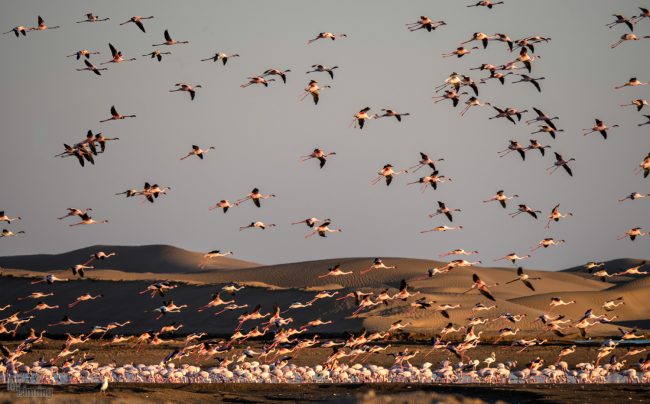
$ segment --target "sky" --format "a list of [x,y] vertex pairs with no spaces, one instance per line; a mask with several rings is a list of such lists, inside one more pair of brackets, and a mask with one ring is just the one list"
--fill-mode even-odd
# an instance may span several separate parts
[[[4,2],[0,19],[3,33],[18,25],[34,26],[38,15],[60,29],[29,33],[24,39],[5,34],[0,39],[0,209],[24,219],[2,227],[27,234],[0,240],[0,255],[56,253],[96,244],[138,245],[169,244],[196,251],[233,250],[235,257],[268,264],[339,257],[385,256],[433,259],[454,247],[480,251],[479,259],[488,264],[511,251],[523,256],[544,237],[567,240],[563,245],[534,252],[526,267],[554,270],[598,260],[647,257],[650,238],[616,241],[616,236],[637,225],[650,231],[650,198],[619,204],[617,200],[634,191],[650,193],[650,181],[633,172],[650,148],[650,126],[638,127],[646,119],[633,108],[618,106],[649,95],[649,87],[613,89],[634,76],[649,82],[650,40],[624,43],[615,49],[608,47],[628,30],[623,25],[608,29],[613,14],[636,15],[643,2],[509,0],[493,9],[466,7],[470,1],[362,1],[346,2],[158,1],[34,1]],[[468,73],[477,81],[488,74],[468,69],[485,63],[500,64],[516,59],[503,42],[495,42],[462,58],[441,58],[477,31],[507,33],[512,39],[541,34],[553,40],[536,46],[532,77],[543,77],[541,95],[528,83],[501,85],[494,80],[480,86],[479,98],[495,105],[543,109],[563,130],[555,141],[546,134],[531,135],[537,126],[488,118],[495,113],[490,107],[472,109],[462,119],[449,102],[433,103],[434,90],[451,72]],[[418,163],[420,151],[444,160],[438,170],[454,180],[426,193],[406,184],[428,173],[424,170],[398,176],[390,187],[369,184],[384,163],[402,169]],[[73,158],[54,158],[64,143],[80,142],[88,129],[118,138],[94,164],[81,168]],[[575,157],[573,179],[560,170],[550,177],[544,170],[553,164],[552,153],[529,152],[525,163],[515,154],[497,158],[511,138],[523,144],[534,138],[568,158]],[[66,56],[84,48],[102,52],[90,59],[95,64],[109,60],[109,41],[135,62],[108,65],[101,77],[74,70],[83,64]],[[348,127],[353,114],[365,106],[411,113],[401,123],[387,118],[369,121],[363,130]],[[237,200],[255,188],[278,195],[257,208],[248,202],[224,214],[207,208],[221,199]],[[516,200],[543,211],[538,221],[524,215],[510,219],[517,205],[482,204],[499,189],[521,196]],[[423,230],[447,223],[443,217],[429,218],[439,200],[462,210],[453,220],[463,231],[419,234]],[[146,181],[173,188],[153,204],[113,194],[142,186]],[[332,219],[332,226],[344,232],[305,240],[308,228],[289,224],[312,216]],[[93,208],[92,217],[111,221],[102,225],[68,227],[74,220],[58,221],[68,207]],[[173,52],[160,63],[144,57],[167,28],[175,39],[191,42],[162,49]],[[287,85],[273,81],[269,87],[239,85],[270,68],[290,69]],[[417,20],[421,14],[448,23],[434,32],[409,32],[404,25]],[[311,78],[332,87],[323,91],[319,105],[298,98]],[[591,127],[597,117],[619,126],[605,141],[597,134],[582,136],[581,129]],[[336,152],[321,171],[315,161],[301,164],[298,159],[317,147]],[[574,216],[544,229],[546,215],[556,203]],[[169,93],[178,81],[202,85],[193,103],[186,93]],[[216,147],[203,161],[193,158],[180,161],[193,145]],[[111,105],[138,118],[103,123]],[[347,39],[306,43],[321,31],[347,33]],[[325,73],[305,74],[312,64],[338,65],[333,81]],[[218,51],[241,54],[227,63],[199,62]],[[275,229],[238,231],[239,227],[257,220],[278,224]],[[142,33],[134,24],[118,25],[134,15],[156,16],[144,22],[148,33]],[[90,11],[110,21],[76,24]],[[650,35],[650,21],[644,19],[635,26],[636,35]]]

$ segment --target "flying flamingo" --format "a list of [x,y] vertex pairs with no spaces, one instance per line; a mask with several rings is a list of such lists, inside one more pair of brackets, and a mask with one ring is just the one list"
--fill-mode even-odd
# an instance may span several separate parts
[[430,232],[442,232],[455,230],[459,230],[463,229],[463,226],[451,226],[442,225],[444,226],[440,226],[427,230],[420,231],[421,235],[422,234]]
[[321,275],[317,278],[324,278],[330,276],[340,276],[349,275],[353,273],[353,271],[350,271],[346,272],[341,269],[341,265],[339,264],[334,265],[334,266],[327,269],[327,273],[323,275]]
[[183,157],[180,158],[180,160],[183,160],[187,158],[192,156],[196,156],[200,158],[201,160],[204,158],[204,154],[207,153],[212,150],[216,150],[214,146],[210,146],[210,147],[204,150],[200,148],[200,147],[196,145],[192,145],[192,149],[188,154]]
[[212,300],[207,304],[201,307],[196,311],[201,312],[208,308],[217,307],[221,305],[227,305],[231,304],[235,302],[235,299],[229,301],[225,301],[221,299],[220,293],[214,293],[212,296]]
[[274,69],[272,68],[273,69],[268,69],[264,72],[263,77],[274,75],[280,76],[284,83],[286,84],[286,73],[291,72],[291,70],[289,69],[282,70],[278,69]]
[[488,287],[498,286],[498,282],[492,285],[488,285],[479,278],[477,274],[472,275],[473,284],[471,288],[462,293],[465,294],[473,290],[473,289],[477,289],[481,294],[490,300],[495,301],[495,299],[490,292]]
[[311,154],[303,156],[301,156],[301,162],[304,162],[311,159],[318,159],[319,161],[320,168],[322,169],[326,163],[327,158],[332,155],[336,155],[336,152],[325,153],[322,149],[318,148],[315,148]]
[[509,197],[505,194],[503,190],[498,190],[500,191],[497,191],[496,195],[487,200],[484,200],[483,203],[488,203],[494,201],[498,201],[504,209],[506,208],[507,204],[507,200],[513,199],[514,198],[518,198],[519,196],[515,194],[510,197]]
[[613,128],[616,128],[620,126],[616,124],[609,127],[601,120],[599,119],[595,119],[596,124],[594,127],[590,128],[582,129],[584,133],[582,134],[585,136],[591,133],[598,132],[602,135],[604,139],[607,139],[607,135],[608,135],[607,131]]
[[235,254],[231,251],[223,252],[220,251],[222,250],[213,250],[203,255],[203,259],[202,260],[198,265],[199,268],[204,268],[208,262],[209,261],[213,259]]
[[129,23],[133,23],[144,33],[146,33],[144,25],[142,22],[142,20],[154,19],[154,16],[144,17],[138,16],[134,16],[127,20],[127,21],[120,24],[120,25],[124,25]]
[[168,91],[170,92],[185,91],[189,93],[192,101],[193,100],[194,100],[197,88],[202,88],[201,84],[192,85],[184,83],[178,83],[174,85],[178,88]]
[[636,100],[632,100],[629,104],[623,104],[619,105],[622,107],[629,106],[635,106],[637,110],[637,111],[641,111],[644,107],[649,105],[647,100],[645,99],[634,99]]
[[425,16],[420,16],[420,20],[415,22],[406,24],[409,31],[413,32],[422,29],[426,29],[429,33],[440,27],[444,25],[447,25],[445,21],[439,20],[441,21],[432,21],[429,17]]
[[222,209],[225,214],[229,209],[230,208],[235,206],[237,206],[232,204],[227,200],[224,199],[219,201],[216,205],[209,207],[208,210],[211,211],[215,209]]
[[437,202],[439,207],[436,211],[436,212],[428,215],[429,218],[432,218],[438,215],[443,214],[447,217],[450,222],[453,222],[453,219],[452,212],[461,212],[461,209],[457,209],[457,208],[452,209],[448,208],[444,202],[440,201]]
[[92,211],[92,208],[86,208],[85,210],[81,210],[76,208],[65,208],[68,210],[68,214],[64,216],[58,218],[58,220],[60,220],[73,216],[78,216],[80,217],[90,211]]
[[617,237],[617,240],[621,240],[625,238],[629,238],[631,241],[635,241],[636,238],[646,236],[650,233],[646,233],[641,231],[641,227],[636,227],[628,230],[623,234]]
[[80,225],[101,224],[107,223],[110,222],[106,219],[99,221],[97,221],[93,219],[87,213],[83,213],[85,214],[80,215],[81,222],[68,225],[71,227]]
[[318,86],[318,82],[315,80],[311,80],[308,84],[308,86],[304,89],[304,93],[299,98],[300,101],[304,100],[307,96],[311,94],[315,105],[317,105],[319,101],[320,93],[321,89],[330,88],[332,86],[326,85],[322,87]]
[[136,59],[137,58],[125,59],[124,58],[122,52],[117,50],[111,43],[109,43],[109,47],[111,51],[112,57],[113,58],[109,61],[101,63],[101,65],[104,65],[110,63],[120,63],[124,62],[135,61]]
[[334,79],[334,74],[333,70],[337,69],[338,67],[339,66],[328,67],[321,64],[317,64],[311,66],[313,70],[308,71],[306,72],[307,74],[315,72],[326,72],[330,75],[331,79]]
[[638,37],[634,34],[629,33],[627,34],[622,35],[618,41],[610,45],[610,48],[615,48],[624,42],[631,41],[637,41],[641,39],[646,39],[650,38],[650,36],[648,36]]
[[[647,178],[650,173],[650,153],[648,153],[648,154],[639,165],[639,167],[636,171],[636,174],[643,172],[644,179],[645,178]],[[650,116],[649,119],[648,123],[650,123]]]
[[25,234],[25,231],[19,231],[15,232],[15,233],[7,229],[3,229],[1,235],[0,233],[0,238],[7,238],[16,236],[19,234]]
[[229,55],[225,53],[220,52],[216,52],[214,56],[205,59],[201,59],[201,61],[210,61],[217,62],[218,60],[222,60],[222,64],[225,66],[226,65],[229,58],[237,57],[241,56],[239,54],[235,54]]
[[103,19],[91,12],[85,14],[86,18],[86,20],[78,21],[75,23],[94,22],[101,22],[106,21],[111,19],[107,17]]
[[380,258],[375,258],[372,265],[366,270],[364,270],[360,271],[361,276],[362,275],[373,270],[384,269],[397,269],[397,266],[386,266]]
[[546,225],[545,228],[549,228],[552,221],[557,222],[561,219],[563,219],[574,215],[570,212],[565,214],[562,214],[559,210],[559,208],[560,204],[557,204],[552,210],[549,216],[548,215],[548,220]]
[[248,77],[249,81],[250,82],[240,85],[241,88],[244,88],[254,84],[261,84],[265,86],[266,87],[268,87],[268,83],[272,81],[275,81],[275,79],[265,79],[261,76],[255,76],[251,77]]
[[466,106],[460,113],[460,116],[463,117],[467,112],[470,108],[474,107],[491,106],[491,103],[487,102],[482,102],[476,97],[472,96],[465,102]]
[[108,70],[108,68],[99,68],[94,65],[89,61],[85,59],[83,63],[87,66],[84,68],[79,68],[75,70],[80,71],[91,71],[97,75],[101,76],[101,72],[100,71],[104,70]]
[[165,42],[159,44],[155,44],[151,46],[157,46],[182,44],[189,44],[189,41],[179,41],[172,39],[171,35],[169,34],[168,30],[165,30],[164,33]]
[[16,37],[20,37],[20,33],[21,34],[25,37],[28,30],[29,29],[23,26],[15,26],[17,27],[12,28],[12,30],[3,33],[3,35],[8,34],[13,32],[14,33]]
[[378,173],[377,177],[371,181],[371,185],[375,185],[384,178],[387,186],[391,184],[394,177],[400,174],[404,173],[408,173],[407,169],[395,171],[393,166],[390,164],[386,164]]
[[150,56],[152,60],[153,59],[157,59],[160,63],[162,60],[162,55],[169,55],[173,53],[169,52],[163,52],[156,50],[146,54],[142,55],[143,57]]
[[532,208],[524,204],[519,204],[518,209],[516,212],[510,213],[508,214],[513,218],[523,213],[527,213],[528,214],[534,218],[537,219],[537,213],[541,213],[541,211],[539,210],[535,210]]
[[330,229],[329,226],[332,223],[329,220],[325,221],[316,227],[314,231],[305,236],[305,239],[309,238],[317,234],[321,237],[326,237],[328,232],[329,233],[333,233],[342,232],[342,229]]
[[50,29],[57,29],[61,27],[59,26],[51,26],[51,27],[46,25],[43,18],[39,15],[38,18],[38,25],[39,26],[30,28],[29,31],[42,31]]
[[32,281],[31,284],[35,284],[44,283],[44,282],[51,285],[55,282],[66,282],[70,280],[68,279],[59,278],[54,275],[48,274],[41,279],[36,281]]
[[100,294],[93,296],[88,293],[86,293],[82,295],[78,297],[77,297],[75,301],[69,304],[68,303],[68,308],[72,308],[81,303],[81,302],[93,300],[100,298],[104,297],[102,296],[104,295]]
[[354,113],[353,119],[350,125],[349,124],[350,127],[354,125],[355,127],[358,126],[360,130],[363,129],[366,120],[368,120],[373,119],[377,117],[377,115],[372,115],[368,114],[371,108],[369,107],[365,107],[355,114]]
[[421,159],[417,164],[413,166],[408,168],[409,171],[416,172],[421,168],[425,166],[429,166],[432,170],[436,170],[435,163],[442,161],[444,161],[444,158],[433,160],[430,159],[427,154],[420,152]]
[[15,217],[12,218],[5,214],[5,211],[0,211],[0,222],[4,221],[10,224],[13,221],[23,219],[19,216]]
[[503,1],[482,0],[474,4],[467,5],[466,7],[485,7],[491,10],[495,5],[505,4],[504,3]]
[[503,260],[508,260],[515,264],[517,260],[523,260],[531,257],[531,255],[526,255],[521,257],[517,255],[517,254],[513,252],[503,257],[494,260],[492,261],[497,262]]
[[520,143],[515,140],[509,140],[510,144],[507,149],[498,152],[498,156],[501,158],[504,157],[510,153],[514,151],[516,151],[520,154],[521,158],[525,161],[526,156],[525,151],[528,149],[523,147]]
[[650,274],[650,271],[640,271],[639,269],[644,266],[646,265],[646,261],[644,260],[639,263],[639,265],[635,266],[629,268],[624,271],[613,274],[614,276],[635,275],[645,275]]
[[320,32],[315,38],[308,41],[307,44],[310,44],[320,39],[330,39],[333,41],[337,39],[338,38],[344,38],[348,36],[345,33],[335,34],[328,32]]
[[565,243],[565,240],[556,240],[553,238],[544,238],[534,247],[531,248],[531,252],[538,250],[540,248],[547,248],[550,246],[559,245]]
[[82,49],[84,50],[80,50],[73,54],[65,56],[68,57],[75,57],[78,61],[81,57],[85,57],[87,59],[89,59],[91,55],[97,55],[101,53],[99,52],[92,52],[87,49]]
[[632,201],[638,199],[644,198],[646,197],[650,197],[650,194],[643,194],[636,192],[632,192],[634,193],[631,193],[624,198],[618,200],[619,202],[623,202],[627,200],[631,200]]
[[117,112],[115,106],[112,106],[110,110],[112,117],[104,120],[98,121],[101,123],[113,120],[121,120],[127,118],[134,118],[137,116],[135,115],[123,115]]
[[245,197],[236,201],[235,205],[238,206],[242,203],[248,200],[252,200],[255,205],[260,209],[261,205],[260,201],[264,199],[269,199],[275,197],[275,194],[271,194],[265,195],[260,193],[258,188],[254,188],[251,192],[250,194],[249,194]]
[[568,162],[575,161],[575,158],[570,158],[569,160],[565,160],[559,153],[555,152],[555,156],[556,160],[553,166],[550,167],[545,170],[548,171],[549,175],[552,175],[555,171],[561,167],[571,176],[573,176],[571,168],[568,166]]
[[403,115],[404,116],[410,116],[410,113],[399,113],[391,109],[382,109],[380,110],[384,113],[380,115],[377,115],[377,118],[388,117],[395,117],[399,123],[400,121],[401,123]]
[[263,230],[265,230],[268,226],[269,228],[277,226],[275,225],[277,224],[264,224],[264,223],[260,221],[255,221],[257,222],[252,222],[248,225],[246,226],[240,227],[240,231],[250,228],[259,228]]
[[442,254],[439,254],[439,258],[443,258],[452,255],[466,255],[466,256],[478,254],[480,253],[477,251],[467,251],[463,249],[455,249]]
[[539,280],[543,278],[537,277],[530,277],[529,275],[525,274],[522,267],[517,268],[517,278],[514,279],[510,281],[506,282],[506,284],[509,284],[518,281],[522,281],[526,287],[527,287],[533,291],[535,291],[535,289],[530,280]]

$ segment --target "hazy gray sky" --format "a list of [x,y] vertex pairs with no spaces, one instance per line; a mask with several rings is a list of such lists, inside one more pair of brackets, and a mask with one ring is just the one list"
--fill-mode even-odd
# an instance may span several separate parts
[[[61,25],[61,29],[0,38],[0,136],[0,209],[25,219],[5,227],[28,232],[25,236],[0,240],[0,255],[60,252],[92,244],[142,244],[165,243],[200,251],[217,248],[235,251],[236,257],[268,263],[354,256],[394,256],[432,258],[452,248],[478,249],[485,264],[514,250],[522,256],[544,236],[567,240],[565,245],[537,251],[526,265],[556,270],[594,260],[647,256],[650,239],[616,241],[616,236],[637,225],[650,230],[650,199],[619,204],[616,200],[633,191],[650,192],[650,181],[632,173],[650,149],[650,126],[636,127],[644,118],[632,108],[618,105],[649,96],[647,87],[613,90],[633,76],[649,81],[650,41],[627,42],[612,50],[608,47],[628,30],[622,26],[605,28],[614,12],[632,16],[644,2],[508,0],[492,10],[465,7],[470,1],[267,2],[163,1],[24,1],[4,2],[0,19],[3,33],[17,25],[34,26],[39,13],[49,25]],[[498,41],[463,58],[441,58],[441,53],[452,51],[475,31],[508,33],[513,39],[537,34],[553,38],[550,43],[537,45],[532,77],[544,76],[541,95],[528,83],[501,85],[494,80],[480,86],[480,100],[530,110],[533,105],[560,119],[558,140],[544,134],[529,135],[537,126],[490,119],[493,109],[473,108],[462,120],[448,102],[432,104],[433,89],[453,71],[465,73],[482,63],[502,64],[517,57]],[[454,180],[422,195],[416,186],[404,186],[427,172],[398,176],[391,186],[368,184],[380,167],[389,162],[401,169],[417,163],[419,150],[444,160],[439,170]],[[54,158],[63,145],[81,140],[88,129],[119,137],[93,165],[81,168],[75,160]],[[554,162],[551,152],[543,159],[536,150],[523,163],[516,153],[501,159],[496,156],[513,138],[527,144],[533,137],[567,157],[574,157],[574,179],[559,171],[550,177],[543,170]],[[74,70],[83,64],[66,56],[84,48],[102,52],[91,59],[95,64],[109,59],[109,41],[137,62],[109,65],[102,77]],[[520,201],[544,212],[538,221],[522,216],[510,220],[507,214],[517,208],[480,203],[500,189],[521,195]],[[353,114],[366,105],[412,113],[400,125],[393,119],[370,121],[362,131],[347,127]],[[249,202],[224,214],[207,208],[222,198],[237,200],[255,187],[278,196],[257,209]],[[429,219],[438,199],[463,210],[453,221],[465,227],[459,232],[419,234],[421,230],[448,223],[440,217]],[[153,205],[113,195],[148,181],[173,188]],[[306,227],[288,224],[311,216],[331,218],[344,233],[305,240]],[[72,228],[57,219],[68,207],[93,208],[93,218],[109,218],[110,224]],[[287,84],[238,88],[249,77],[270,68],[292,69]],[[171,46],[162,64],[140,56],[162,41],[164,29],[190,45]],[[311,77],[333,87],[322,94],[320,105],[296,100]],[[422,15],[448,22],[434,32],[410,32],[403,26]],[[583,138],[581,128],[591,127],[596,117],[621,125],[605,141],[597,133]],[[316,147],[337,152],[321,171],[315,162],[300,164],[298,158]],[[556,203],[575,216],[544,229],[546,215]],[[218,148],[203,160],[178,161],[195,144]],[[168,93],[177,81],[204,85],[193,103],[186,93]],[[136,119],[99,124],[114,103],[122,114],[138,114]],[[305,75],[311,64],[339,65],[332,83],[326,74]],[[347,39],[305,44],[322,30],[349,34]],[[199,62],[219,51],[241,54],[226,65]],[[256,220],[279,224],[274,230],[238,232],[238,227]],[[156,16],[146,22],[146,35],[132,24],[118,26],[133,15]],[[74,24],[92,11],[110,22]],[[637,23],[635,33],[650,36],[650,20]],[[488,75],[470,71],[475,80]]]

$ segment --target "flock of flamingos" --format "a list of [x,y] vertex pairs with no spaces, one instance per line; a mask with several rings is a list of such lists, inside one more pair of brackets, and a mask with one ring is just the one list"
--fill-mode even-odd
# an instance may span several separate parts
[[[483,360],[469,358],[468,353],[481,342],[480,325],[486,322],[480,316],[472,319],[457,342],[445,338],[460,331],[451,324],[441,330],[432,341],[431,351],[440,350],[455,355],[461,362],[443,361],[437,365],[427,362],[418,367],[411,365],[410,360],[425,352],[404,350],[390,353],[395,359],[394,366],[388,368],[364,363],[373,355],[387,350],[391,346],[380,343],[409,325],[396,321],[387,331],[352,333],[347,340],[300,339],[300,334],[332,322],[316,319],[295,328],[290,325],[293,320],[276,305],[272,312],[263,313],[260,306],[242,313],[232,336],[226,340],[209,339],[205,333],[187,335],[183,344],[155,365],[100,365],[87,353],[76,357],[81,344],[117,331],[130,322],[98,325],[81,335],[71,335],[54,358],[43,358],[29,366],[18,360],[42,343],[45,330],[39,333],[32,329],[25,340],[11,348],[2,345],[1,381],[40,383],[77,383],[100,382],[98,390],[106,391],[109,381],[170,382],[257,382],[262,383],[361,382],[551,382],[555,383],[588,382],[650,382],[650,355],[635,361],[646,349],[631,348],[623,359],[610,355],[620,342],[645,337],[636,330],[622,330],[619,339],[603,341],[594,362],[578,363],[572,369],[564,359],[576,351],[575,345],[560,348],[555,364],[547,364],[541,358],[522,365],[513,360],[498,361],[495,354]],[[495,43],[501,43],[509,60],[500,65],[484,64],[473,69],[488,75],[476,80],[465,74],[451,73],[436,89],[435,102],[449,102],[454,108],[462,101],[465,106],[459,115],[464,116],[471,108],[488,106],[496,112],[490,119],[506,119],[514,124],[519,123],[528,110],[493,105],[479,99],[479,86],[493,79],[505,84],[528,83],[541,93],[544,77],[532,77],[538,49],[549,43],[551,38],[536,35],[515,40],[502,33],[492,35],[476,32],[454,50],[441,56],[460,58]],[[383,182],[389,187],[398,175],[430,168],[430,173],[407,184],[420,186],[423,192],[453,180],[439,172],[437,166],[440,161],[422,153],[417,164],[401,170],[385,163],[370,184]],[[352,315],[375,306],[396,300],[407,301],[416,309],[433,309],[445,314],[453,305],[436,305],[425,298],[416,298],[405,281],[394,295],[386,291],[379,294],[352,292],[337,299],[354,299],[358,308]],[[107,142],[119,140],[89,131],[84,139],[64,145],[64,150],[56,157],[72,157],[82,166],[95,163],[96,158],[107,151]],[[548,331],[564,337],[569,328],[577,329],[584,337],[591,326],[612,321],[605,314],[597,315],[590,307],[581,319],[573,321],[560,314],[542,314],[539,319]],[[52,292],[35,291],[22,299],[33,299],[38,302],[31,310],[12,314],[0,320],[0,334],[17,335],[17,331],[43,310],[63,310],[67,307],[51,306],[44,301]],[[114,44],[109,44],[111,56],[97,62],[100,52],[83,49],[67,56],[84,62],[78,70],[101,76],[110,66],[137,60],[126,57]],[[650,21],[650,10],[640,7],[640,14],[629,18],[618,14],[607,28],[618,26],[627,31],[610,47],[629,46],[650,36],[638,36],[632,32]],[[187,308],[168,298],[176,286],[169,282],[156,282],[140,293],[164,298],[162,305],[154,310],[159,319]],[[173,324],[162,327],[159,332],[133,336],[115,335],[105,344],[117,344],[134,340],[137,347],[168,342],[161,337],[181,328]],[[233,295],[244,286],[229,283],[198,311],[220,308],[217,313],[245,309],[247,305],[238,305],[235,298],[223,300],[222,293]],[[354,114],[350,125],[362,129],[372,120],[392,117],[401,123],[410,113],[384,109],[374,114],[367,106]],[[290,361],[299,351],[315,346],[333,348],[333,352],[323,363],[312,366],[297,366]],[[145,182],[144,188],[133,188],[117,194],[153,203],[170,191],[170,187]],[[534,116],[524,123],[538,125],[537,133],[548,134],[552,141],[561,130],[556,125],[557,118],[533,107]],[[285,83],[291,70],[270,68],[257,76],[248,77],[242,88],[257,85],[267,87],[274,81]],[[260,209],[262,202],[275,196],[256,189],[236,201],[221,200],[209,209],[228,210],[250,201]],[[524,161],[528,152],[539,151],[542,157],[550,146],[532,138],[528,146],[513,140],[497,155],[504,157],[515,151]],[[311,217],[291,224],[308,226],[307,238],[341,232],[340,228],[331,228],[331,220]],[[190,42],[177,40],[165,29],[163,42],[153,44],[154,50],[143,55],[161,62],[172,52],[160,50]],[[108,219],[94,219],[91,209],[68,208],[68,214],[58,219],[79,218],[72,226],[108,223]],[[590,262],[585,268],[599,279],[621,275],[646,275],[642,264],[615,274],[599,269],[603,263]],[[409,31],[432,32],[443,29],[448,23],[423,16],[406,26]],[[36,27],[18,26],[5,33],[20,38],[61,27],[48,26],[39,15]],[[574,160],[554,151],[554,162],[546,169],[550,175],[559,169],[571,177]],[[309,81],[300,99],[310,96],[315,106],[329,86],[314,79]],[[93,261],[109,259],[115,254],[98,251],[86,262],[71,267],[73,276],[84,277]],[[440,276],[456,268],[480,263],[456,258],[442,267],[429,269],[428,277]],[[327,42],[327,46],[335,46],[338,40],[355,40],[342,33],[321,32],[306,43]],[[476,290],[487,302],[495,300],[490,291],[490,287],[475,274],[466,294]],[[249,346],[234,355],[228,352],[237,347],[242,348],[248,339],[272,334],[272,340],[257,352]],[[321,170],[335,153],[317,148],[301,157],[302,161],[317,160]],[[585,136],[595,132],[607,139],[608,133],[620,126],[595,119],[595,126],[583,130]],[[500,330],[497,342],[516,335],[519,330],[513,326],[524,316],[505,313],[505,319],[514,325]],[[185,358],[218,358],[218,364],[209,368],[173,363]],[[186,92],[192,101],[202,88],[200,84],[177,83],[169,92]],[[145,34],[153,16],[134,16],[119,25],[133,25]],[[536,219],[543,212],[521,202],[510,217],[522,215]],[[451,223],[459,210],[440,202],[431,217],[442,215]],[[287,309],[309,308],[316,300],[333,298],[338,292],[322,291],[307,303],[296,302]],[[504,209],[516,196],[500,190],[483,203],[498,202]],[[215,147],[194,145],[180,160],[194,157],[202,159]],[[548,214],[546,226],[571,216],[571,212],[561,212],[559,203]],[[543,344],[546,340],[521,338],[511,342],[523,350]],[[333,81],[337,67],[315,64],[307,73],[324,73]],[[534,280],[520,267],[511,283],[521,281],[534,292]],[[134,114],[123,114],[113,105],[105,122],[137,118]],[[618,236],[634,241],[649,234],[636,226]],[[201,61],[226,63],[239,55],[219,52]],[[376,259],[360,274],[396,269]],[[466,6],[495,11],[505,3],[485,0]],[[212,259],[233,254],[229,251],[214,250],[207,253],[199,266],[203,267]],[[78,24],[111,23],[109,19],[89,13]],[[641,157],[637,171],[647,177],[650,173],[650,154]],[[319,277],[347,276],[353,273],[337,265]],[[62,282],[71,280],[49,273],[31,284]],[[98,295],[82,294],[66,308],[71,308],[102,297]],[[530,250],[544,249],[564,243],[549,236]],[[507,260],[514,264],[529,257],[512,252],[494,261]],[[269,229],[277,225],[253,221],[239,229]],[[462,230],[462,226],[440,225],[421,233]],[[633,77],[616,88],[644,86],[650,84]],[[645,112],[649,101],[636,99],[625,105]],[[440,256],[468,256],[479,252],[455,249]],[[619,299],[605,302],[602,307],[607,313],[624,303]],[[495,307],[477,301],[474,313],[488,312]],[[621,198],[620,202],[644,198],[650,195],[634,192]],[[54,327],[84,323],[65,316]],[[22,218],[10,216],[3,211],[0,220],[10,225]],[[550,303],[551,308],[576,303],[555,298]],[[0,237],[11,237],[26,233],[5,228]],[[256,321],[260,322],[248,332],[243,331],[244,324]],[[9,312],[12,306],[9,301],[1,310]],[[650,115],[644,115],[648,120],[638,126],[650,124]]]

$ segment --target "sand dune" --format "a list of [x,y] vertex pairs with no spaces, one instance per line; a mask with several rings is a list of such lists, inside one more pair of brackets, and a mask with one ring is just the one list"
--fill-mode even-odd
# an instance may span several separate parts
[[[338,297],[355,290],[378,293],[385,288],[394,295],[403,278],[409,283],[409,290],[421,292],[419,296],[441,303],[460,304],[460,308],[449,311],[449,320],[433,310],[412,309],[410,305],[414,298],[379,306],[351,318],[356,306],[353,299],[338,301],[330,298],[317,301],[309,308],[291,310],[284,315],[294,318],[295,327],[318,317],[335,323],[312,331],[320,333],[339,333],[358,330],[362,327],[375,330],[386,330],[393,321],[401,320],[412,324],[404,331],[423,336],[435,334],[449,322],[464,326],[468,317],[477,316],[493,319],[503,313],[526,314],[524,320],[515,324],[502,320],[492,321],[478,328],[488,337],[494,337],[497,330],[504,327],[522,328],[521,336],[541,335],[541,324],[533,320],[543,312],[548,312],[550,297],[559,296],[578,303],[553,310],[576,321],[589,307],[599,314],[604,301],[624,296],[625,305],[608,314],[618,316],[617,324],[644,326],[650,317],[650,308],[644,304],[650,290],[650,276],[617,284],[586,278],[584,269],[575,268],[558,272],[527,270],[528,275],[542,279],[533,281],[536,291],[531,291],[520,282],[505,284],[516,277],[516,267],[504,268],[471,267],[455,269],[448,273],[428,278],[426,269],[445,265],[439,261],[384,257],[385,265],[396,265],[396,269],[374,270],[364,276],[358,273],[371,265],[372,257],[334,259],[265,266],[230,258],[216,259],[210,268],[200,269],[196,266],[203,255],[165,245],[136,247],[96,246],[52,256],[44,255],[0,258],[0,264],[4,266],[0,286],[5,293],[0,297],[0,306],[10,302],[16,310],[27,311],[37,303],[33,300],[15,300],[34,291],[55,291],[55,296],[44,299],[51,305],[60,304],[64,309],[40,312],[30,325],[40,329],[68,314],[75,320],[86,320],[86,325],[52,328],[51,333],[83,332],[93,325],[117,321],[132,320],[131,324],[119,332],[136,333],[155,329],[172,322],[183,323],[182,333],[207,330],[211,333],[227,335],[234,331],[237,316],[247,309],[242,309],[214,317],[215,308],[198,314],[197,308],[209,302],[213,293],[219,291],[225,283],[236,282],[247,287],[234,297],[238,304],[249,304],[249,309],[261,303],[263,312],[270,312],[275,302],[285,311],[292,302],[307,302],[322,290],[336,291]],[[73,279],[71,272],[65,268],[82,260],[97,250],[117,251],[118,255],[108,260],[95,262],[100,269],[87,270],[86,278],[65,283],[31,285],[22,277],[39,276],[46,272]],[[500,284],[491,288],[498,308],[488,312],[473,313],[471,309],[478,302],[493,304],[475,291],[463,294],[472,284],[472,273],[478,274],[488,284]],[[180,284],[164,298],[137,294],[154,280],[169,280]],[[167,298],[173,298],[176,303],[189,305],[179,314],[169,314],[159,321],[152,311]],[[68,309],[66,305],[85,292],[93,294],[102,293],[103,298]],[[343,270],[355,272],[348,276],[318,278],[335,264],[341,264]],[[599,325],[589,330],[592,335],[617,335],[616,325]],[[615,260],[612,269],[626,269],[638,260]],[[545,333],[543,337],[556,339],[553,334]],[[247,329],[257,324],[251,322],[243,328]],[[17,269],[5,269],[9,264]]]
[[[63,269],[86,261],[97,251],[114,252],[118,254],[105,261],[95,261],[91,264],[99,268],[118,269],[124,272],[143,273],[147,272],[162,273],[201,273],[197,266],[201,260],[203,253],[194,252],[167,245],[123,246],[95,245],[61,254],[50,254],[0,257],[0,267],[26,269],[41,272],[49,272]],[[211,261],[204,271],[211,269],[237,269],[258,266],[258,264],[229,257],[222,257]]]

